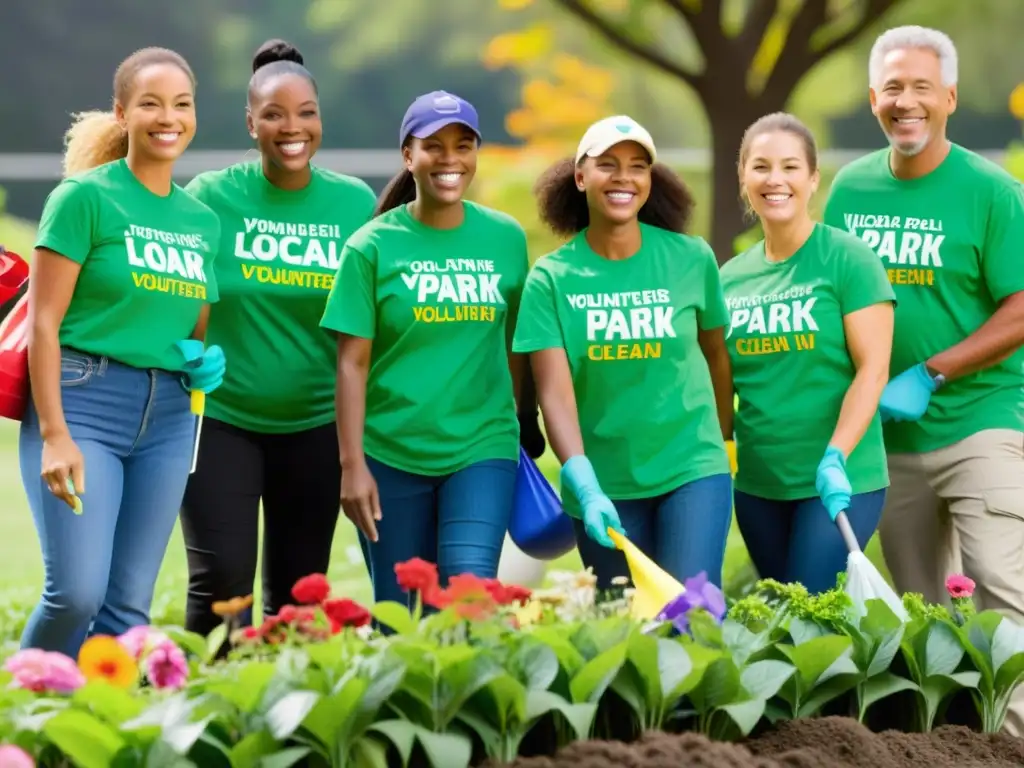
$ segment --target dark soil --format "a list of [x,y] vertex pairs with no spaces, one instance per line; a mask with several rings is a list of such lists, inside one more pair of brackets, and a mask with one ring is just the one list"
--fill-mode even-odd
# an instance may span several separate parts
[[943,726],[928,734],[887,731],[876,734],[849,718],[826,717],[787,722],[752,739],[736,744],[714,742],[694,733],[680,734],[648,733],[632,744],[610,741],[582,741],[571,744],[553,757],[520,758],[510,764],[516,768],[712,768],[976,768],[1019,768],[1024,765],[1024,740],[1002,734],[981,734],[960,726]]

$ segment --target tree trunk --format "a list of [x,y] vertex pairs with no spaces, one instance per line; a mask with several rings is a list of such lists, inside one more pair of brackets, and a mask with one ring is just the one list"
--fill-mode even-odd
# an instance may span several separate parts
[[733,103],[719,107],[719,113],[710,105],[705,105],[712,130],[712,162],[711,166],[712,198],[712,214],[710,244],[721,266],[734,256],[734,240],[745,230],[744,219],[744,207],[740,199],[740,188],[737,168],[738,154],[744,131],[761,114],[757,113],[751,117],[749,112],[736,110],[739,104]]

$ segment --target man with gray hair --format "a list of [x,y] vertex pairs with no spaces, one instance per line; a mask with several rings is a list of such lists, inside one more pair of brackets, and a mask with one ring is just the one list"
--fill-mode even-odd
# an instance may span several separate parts
[[[886,561],[898,590],[919,592],[932,602],[946,602],[944,578],[958,566],[977,583],[975,598],[980,609],[995,609],[1024,625],[1024,351],[1024,187],[1000,167],[946,138],[946,125],[957,104],[957,52],[949,36],[935,30],[910,25],[888,30],[874,43],[869,62],[870,105],[890,146],[845,165],[834,179],[824,217],[827,224],[853,232],[870,244],[882,259],[897,297],[890,380],[880,402],[891,483],[879,530]],[[1021,736],[1024,709],[1016,698],[1006,723],[1011,732]]]

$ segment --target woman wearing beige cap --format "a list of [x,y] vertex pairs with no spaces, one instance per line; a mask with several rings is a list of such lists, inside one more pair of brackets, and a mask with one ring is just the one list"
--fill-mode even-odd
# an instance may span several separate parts
[[714,253],[704,240],[684,233],[694,203],[688,189],[670,169],[659,163],[651,134],[629,117],[616,116],[594,123],[583,136],[575,156],[556,164],[541,177],[536,188],[541,217],[553,232],[572,239],[539,260],[526,281],[514,341],[514,353],[530,354],[548,439],[560,462],[564,508],[576,519],[577,541],[585,565],[593,568],[601,588],[629,571],[622,553],[614,549],[608,528],[622,532],[679,581],[703,573],[719,587],[732,505],[731,474],[723,436],[732,433],[732,390],[730,364],[723,337],[728,318]]

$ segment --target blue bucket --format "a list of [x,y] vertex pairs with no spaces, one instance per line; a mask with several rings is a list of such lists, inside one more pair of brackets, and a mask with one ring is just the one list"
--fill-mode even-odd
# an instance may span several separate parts
[[518,548],[526,555],[538,560],[555,560],[577,547],[572,519],[563,511],[560,499],[541,471],[521,447],[516,480],[514,505],[509,526],[509,535]]

